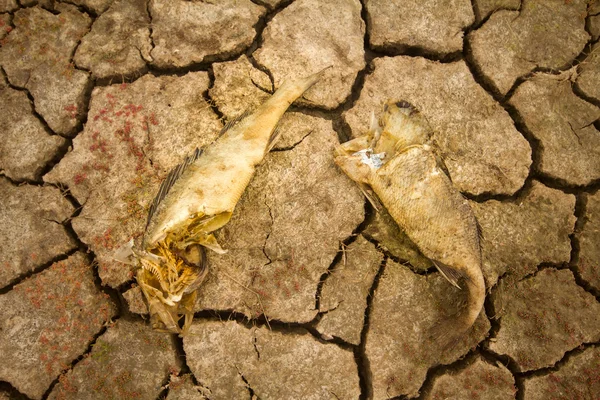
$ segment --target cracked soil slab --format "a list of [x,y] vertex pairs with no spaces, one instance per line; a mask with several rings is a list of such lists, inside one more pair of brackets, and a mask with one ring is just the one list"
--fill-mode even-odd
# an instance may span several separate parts
[[514,400],[516,392],[515,381],[513,376],[509,370],[500,363],[493,365],[485,361],[481,357],[477,357],[474,362],[470,363],[467,367],[457,372],[443,375],[435,380],[430,393],[424,399],[429,400],[464,399],[479,400]]
[[64,254],[76,248],[77,244],[67,233],[62,224],[74,211],[71,205],[56,188],[24,185],[19,187],[13,185],[4,179],[0,179],[0,236],[1,249],[0,254],[0,287],[3,287],[24,274],[51,261],[56,257]]
[[9,81],[12,85],[27,89],[33,97],[36,111],[41,115],[55,133],[66,135],[73,135],[83,116],[85,104],[85,96],[89,83],[88,73],[75,69],[71,60],[72,54],[81,38],[86,34],[91,23],[91,19],[71,5],[61,4],[57,7],[58,15],[38,7],[20,9],[15,13],[13,21],[15,27],[5,39],[0,51],[0,64],[6,73]]
[[376,250],[375,246],[360,236],[352,244],[344,249],[342,260],[338,262],[327,278],[322,288],[320,300],[320,312],[326,312],[317,325],[316,328],[324,338],[338,337],[346,342],[356,345],[360,344],[365,312],[367,305],[367,298],[374,279],[381,265],[383,258],[382,254]]
[[589,32],[592,37],[593,42],[594,41],[598,41],[600,37],[600,14],[598,15],[590,16],[589,19]]
[[491,326],[483,311],[472,328],[456,345],[446,352],[442,352],[437,345],[428,338],[430,330],[438,322],[455,313],[465,294],[452,286],[439,274],[424,276],[413,273],[409,268],[388,260],[373,297],[365,350],[372,375],[373,399],[383,399],[403,395],[410,397],[416,397],[426,377],[428,369],[438,364],[449,364],[465,354],[482,340]]
[[98,15],[102,14],[111,4],[115,0],[68,0],[68,2],[78,6],[81,6],[90,11]]
[[215,78],[213,87],[208,91],[211,98],[215,103],[220,112],[229,120],[239,116],[248,110],[252,110],[257,107],[271,96],[267,91],[272,91],[272,85],[267,74],[253,67],[247,56],[244,55],[236,60],[227,62],[213,64],[213,70]]
[[[545,186],[534,180],[532,187],[518,199],[510,201],[489,200],[482,203],[471,201],[470,204],[482,230],[483,238],[481,242],[483,260],[482,269],[488,287],[494,286],[500,276],[509,273],[511,279],[518,280],[536,271],[539,264],[546,263],[560,264],[569,262],[571,250],[570,236],[573,232],[576,220],[574,214],[576,197]],[[538,240],[543,237],[543,241]]]
[[506,9],[518,10],[521,4],[521,0],[473,0],[473,6],[477,22],[480,22],[497,10]]
[[461,191],[475,195],[484,193],[501,194],[512,194],[522,186],[528,174],[531,161],[531,149],[528,143],[516,129],[509,115],[473,78],[464,61],[444,64],[417,57],[376,58],[373,62],[374,71],[367,76],[360,97],[353,108],[342,114],[352,131],[352,135],[356,137],[366,133],[372,111],[378,118],[382,111],[384,102],[390,99],[407,101],[417,107],[426,117],[434,132],[434,138],[440,149],[454,185]]
[[223,58],[243,52],[254,40],[256,33],[254,27],[266,11],[263,7],[257,6],[249,0],[237,0],[201,1],[195,2],[180,0],[151,0],[149,6],[150,13],[152,20],[152,38],[155,46],[151,52],[153,64],[161,68],[179,68],[217,58]]
[[2,39],[13,29],[11,25],[10,26],[12,19],[12,15],[7,13],[4,13],[0,14],[0,40]]
[[278,13],[268,24],[262,35],[263,44],[253,55],[258,62],[272,73],[276,89],[285,81],[307,76],[332,65],[317,83],[302,96],[307,104],[332,109],[340,105],[351,93],[352,87],[358,73],[365,66],[363,45],[364,41],[365,25],[361,18],[361,3],[357,0],[333,0],[325,2],[317,0],[297,0]]
[[187,355],[187,362],[198,383],[204,387],[211,399],[249,398],[249,388],[259,398],[271,399],[345,398],[358,398],[360,391],[357,372],[353,353],[332,344],[322,343],[303,330],[287,332],[270,331],[267,327],[247,328],[234,321],[223,322],[217,321],[201,321],[193,325],[188,336],[184,337],[184,349]]
[[32,106],[25,92],[10,88],[4,80],[4,76],[0,76],[0,126],[0,132],[2,132],[2,139],[0,143],[0,171],[13,180],[38,180],[45,167],[54,158],[56,154],[66,143],[65,139],[56,135],[49,135],[42,124],[33,112]]
[[54,5],[55,7],[55,0],[19,0],[20,3],[22,7],[32,7],[38,5],[50,11],[51,11],[55,10]]
[[[576,81],[578,86],[583,92],[586,95],[595,99],[600,102],[600,44],[596,43],[589,55],[579,65],[579,76]],[[599,22],[599,32],[600,30],[600,20]]]
[[82,213],[73,220],[73,227],[82,241],[90,246],[97,258],[99,273],[104,285],[116,287],[132,278],[132,271],[125,265],[114,261],[113,254],[116,249],[128,242],[130,238],[138,238],[143,232],[149,206],[156,194],[161,181],[171,169],[197,148],[210,143],[216,138],[221,125],[201,94],[208,89],[208,74],[204,72],[192,72],[180,77],[169,76],[157,77],[147,75],[130,84],[114,85],[102,88],[96,88],[92,94],[88,121],[83,132],[74,139],[73,148],[50,173],[45,176],[45,181],[65,184],[83,207]]
[[597,291],[600,291],[600,192],[593,195],[587,195],[586,212],[584,218],[585,224],[582,231],[578,236],[580,249],[579,254],[579,258],[576,268],[582,279]]
[[333,148],[339,143],[330,121],[297,113],[288,113],[289,124],[281,127],[282,141],[286,143],[288,136],[297,137],[299,129],[310,133],[292,149],[272,152],[266,156],[235,210],[231,221],[218,233],[220,242],[227,243],[228,253],[223,255],[209,254],[211,272],[199,292],[198,309],[234,310],[254,317],[264,314],[271,318],[289,322],[308,322],[315,317],[315,293],[322,274],[326,272],[338,251],[341,242],[348,237],[364,218],[364,200],[357,187],[333,164]]
[[0,0],[0,12],[9,12],[17,10],[19,6],[16,0]]
[[134,314],[147,315],[149,312],[142,292],[140,287],[136,284],[132,284],[131,288],[122,293],[124,299],[127,303],[129,312]]
[[116,0],[108,10],[95,20],[90,32],[84,36],[73,58],[77,66],[91,71],[95,78],[120,78],[140,75],[147,70],[146,61],[151,59],[150,54],[152,46],[150,38],[150,22],[146,7],[147,0]]
[[156,399],[170,373],[177,373],[180,369],[175,348],[169,335],[153,331],[143,324],[119,319],[116,323],[109,325],[105,333],[96,339],[90,352],[70,370],[61,376],[58,383],[47,398],[51,400],[75,399]]
[[403,50],[414,48],[436,54],[444,54],[462,51],[463,42],[463,30],[474,21],[473,9],[469,0],[413,0],[409,1],[397,0],[366,0],[367,18],[369,30],[369,45],[378,50]]
[[169,391],[166,400],[206,400],[209,398],[201,394],[207,391],[203,387],[196,385],[193,380],[193,377],[190,373],[182,376],[172,375],[168,387]]
[[593,296],[577,285],[571,271],[546,268],[538,273],[515,284],[509,283],[500,285],[492,298],[497,318],[500,318],[500,328],[494,340],[490,342],[489,348],[497,353],[509,355],[516,363],[519,369],[523,372],[551,366],[561,359],[566,352],[575,348],[584,343],[597,342],[600,338],[600,305]]
[[594,399],[600,392],[600,381],[598,377],[600,373],[600,348],[595,346],[585,349],[582,353],[570,356],[567,362],[556,371],[551,371],[545,375],[535,376],[524,381],[524,386],[527,400],[548,400],[571,399]]
[[66,260],[54,263],[51,267],[15,286],[13,290],[0,296],[0,353],[4,362],[0,365],[0,379],[9,382],[21,392],[35,399],[40,399],[62,370],[68,368],[71,362],[84,352],[103,325],[116,313],[116,309],[106,294],[101,293],[95,286],[92,269],[81,253],[77,253]]
[[583,49],[590,37],[585,30],[586,0],[565,1],[561,0],[524,0],[520,11],[501,10],[493,14],[483,26],[468,35],[469,46],[472,50],[471,56],[477,68],[501,94],[505,95],[518,78],[538,68],[558,69],[567,67]]
[[570,79],[571,70],[560,75],[538,74],[518,87],[510,101],[517,109],[529,131],[540,142],[539,157],[539,171],[553,178],[560,179],[570,185],[586,185],[600,178],[600,132],[592,125],[600,116],[600,109],[583,100],[573,93]]

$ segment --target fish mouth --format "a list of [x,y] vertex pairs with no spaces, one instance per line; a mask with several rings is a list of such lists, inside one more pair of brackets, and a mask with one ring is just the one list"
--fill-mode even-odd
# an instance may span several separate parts
[[385,157],[385,153],[375,153],[371,147],[366,149],[360,150],[352,154],[351,156],[360,159],[361,163],[370,167],[375,170],[379,169],[383,166]]
[[[142,266],[139,270],[136,278],[146,300],[150,314],[153,329],[164,332],[184,334],[189,328],[193,314],[193,309],[198,289],[205,279],[208,272],[208,263],[204,247],[198,244],[191,244],[181,251],[166,243],[161,242],[154,251],[159,254],[145,253],[140,254],[140,261]],[[185,315],[185,325],[180,327],[180,320]]]

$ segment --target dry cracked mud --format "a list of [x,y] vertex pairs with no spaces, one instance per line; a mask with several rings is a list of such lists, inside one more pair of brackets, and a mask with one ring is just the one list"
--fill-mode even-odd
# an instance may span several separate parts
[[[455,0],[451,1],[311,0],[0,0],[0,319],[0,399],[411,399],[598,399],[600,335],[600,2],[596,0]],[[329,67],[322,80],[297,101],[280,121],[281,138],[260,166],[227,225],[216,234],[228,253],[209,253],[210,273],[200,289],[191,333],[183,338],[151,330],[148,309],[131,267],[114,261],[115,251],[130,240],[140,241],[148,209],[165,175],[189,154],[215,140],[224,124],[266,100],[284,81]],[[480,224],[487,301],[473,328],[449,348],[439,347],[428,332],[456,312],[466,294],[448,283],[384,209],[377,211],[333,162],[333,147],[367,131],[371,114],[381,115],[383,102],[391,98],[415,104],[434,130],[433,141],[453,182],[468,200]]]

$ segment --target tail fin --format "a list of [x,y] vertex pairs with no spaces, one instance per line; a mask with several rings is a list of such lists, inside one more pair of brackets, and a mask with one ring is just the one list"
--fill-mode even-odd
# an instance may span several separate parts
[[444,352],[448,351],[460,342],[470,330],[477,319],[483,307],[483,303],[485,299],[485,287],[482,276],[478,277],[473,277],[465,282],[468,293],[468,297],[464,303],[459,304],[458,309],[456,314],[442,319],[434,324],[429,330],[428,335],[429,342]]
[[325,73],[328,70],[334,66],[331,65],[311,75],[295,80],[286,81],[278,88],[273,97],[285,98],[290,104],[319,81]]
[[291,104],[307,90],[319,81],[319,80],[330,66],[316,73],[303,78],[285,82],[276,90],[274,94],[251,114],[247,116],[239,126],[243,126],[243,130],[229,130],[228,133],[233,134],[243,134],[245,139],[252,140],[257,139],[261,141],[264,140],[264,147],[265,153],[275,145],[279,133],[276,128],[281,118]]

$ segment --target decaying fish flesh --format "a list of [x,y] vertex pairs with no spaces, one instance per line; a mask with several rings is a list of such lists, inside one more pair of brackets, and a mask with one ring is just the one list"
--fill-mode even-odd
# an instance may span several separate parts
[[481,268],[480,236],[477,222],[467,201],[458,191],[445,173],[431,143],[432,131],[423,115],[407,102],[388,101],[384,106],[384,113],[378,122],[372,115],[371,126],[367,134],[345,143],[335,149],[335,162],[349,177],[358,183],[367,196],[375,201],[379,199],[406,234],[433,263],[448,281],[458,287],[463,281],[468,293],[468,301],[457,317],[448,321],[451,325],[440,325],[447,333],[432,332],[432,337],[445,341],[444,347],[460,337],[472,326],[481,311],[485,297],[485,286]]
[[[276,128],[279,120],[292,103],[319,80],[324,70],[305,78],[285,83],[263,104],[252,113],[247,113],[226,125],[217,140],[202,150],[198,149],[181,164],[171,171],[161,186],[149,212],[146,228],[140,250],[129,246],[129,254],[124,249],[114,257],[122,261],[132,255],[138,268],[136,279],[148,303],[153,329],[185,335],[191,324],[197,289],[207,274],[205,247],[220,253],[224,252],[212,233],[226,224],[230,219],[236,205],[252,177],[257,166],[275,143],[278,135]],[[179,318],[185,314],[185,325],[180,329]]]

